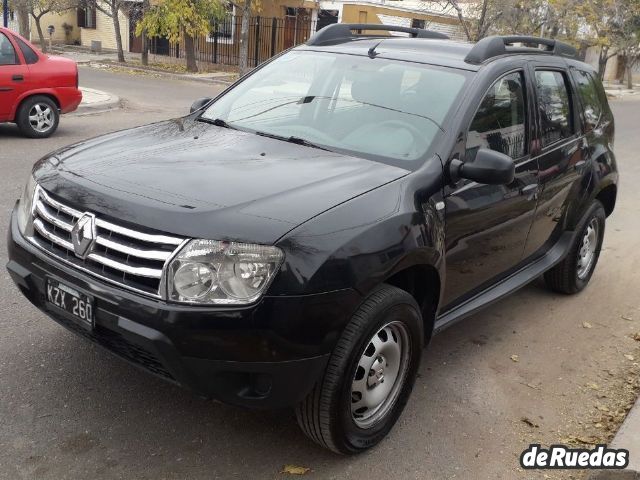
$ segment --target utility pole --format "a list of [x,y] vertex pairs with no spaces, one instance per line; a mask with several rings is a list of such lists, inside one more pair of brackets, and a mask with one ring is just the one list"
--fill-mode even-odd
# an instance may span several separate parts
[[3,0],[3,25],[5,28],[8,27],[9,15],[8,0]]

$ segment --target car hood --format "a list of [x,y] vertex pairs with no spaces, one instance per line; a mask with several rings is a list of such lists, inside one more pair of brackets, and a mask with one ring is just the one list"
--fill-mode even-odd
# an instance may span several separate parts
[[83,142],[54,153],[37,164],[33,173],[44,189],[77,208],[95,212],[119,221],[185,236],[271,244],[298,225],[330,208],[409,173],[402,168],[216,126],[186,118],[159,123],[115,133]]

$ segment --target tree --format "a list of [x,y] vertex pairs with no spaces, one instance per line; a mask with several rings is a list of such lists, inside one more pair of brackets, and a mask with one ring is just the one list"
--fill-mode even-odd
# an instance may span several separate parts
[[146,30],[148,37],[166,37],[171,43],[178,43],[183,36],[188,72],[198,72],[195,51],[195,37],[210,34],[212,22],[222,19],[227,13],[225,0],[161,0],[158,4],[150,7],[136,27],[136,34],[140,35]]
[[12,3],[19,13],[20,21],[19,29],[22,36],[29,38],[29,17],[33,18],[39,38],[40,47],[43,52],[47,53],[48,48],[41,23],[42,17],[49,13],[61,13],[74,7],[70,0],[16,0]]
[[84,0],[88,2],[99,11],[108,17],[112,19],[114,30],[114,34],[116,42],[118,61],[122,63],[125,63],[124,53],[121,34],[120,21],[119,13],[122,11],[126,11],[127,7],[127,2],[124,0]]
[[239,51],[239,75],[242,76],[246,74],[250,70],[248,62],[249,23],[252,10],[252,0],[244,0],[242,7],[242,16]]

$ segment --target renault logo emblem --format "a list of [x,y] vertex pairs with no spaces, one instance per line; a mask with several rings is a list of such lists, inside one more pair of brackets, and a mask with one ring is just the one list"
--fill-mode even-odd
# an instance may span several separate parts
[[84,213],[79,219],[73,227],[71,231],[71,237],[75,255],[80,258],[85,259],[90,254],[97,237],[95,221],[95,216],[90,213]]

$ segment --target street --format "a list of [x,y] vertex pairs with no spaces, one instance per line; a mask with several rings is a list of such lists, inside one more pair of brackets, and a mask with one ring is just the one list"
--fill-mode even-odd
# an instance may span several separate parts
[[[621,178],[616,211],[608,220],[603,250],[591,284],[582,294],[567,297],[549,292],[539,281],[438,335],[425,353],[413,395],[392,434],[376,448],[356,457],[340,457],[313,444],[299,430],[292,411],[247,411],[202,399],[153,377],[63,329],[24,300],[5,271],[6,247],[0,249],[3,269],[0,278],[0,479],[147,479],[282,478],[281,469],[288,464],[311,468],[310,478],[370,479],[377,478],[464,479],[583,478],[583,472],[532,472],[519,469],[519,454],[532,443],[606,443],[612,438],[624,412],[632,403],[640,356],[640,342],[632,337],[640,331],[640,241],[640,164],[635,160],[640,147],[640,100],[628,97],[610,102],[616,118],[615,147]],[[0,125],[0,163],[4,170],[0,182],[0,227],[6,233],[13,204],[20,195],[33,162],[48,152],[82,139],[187,113],[194,99],[219,93],[221,86],[81,67],[81,85],[114,93],[123,100],[124,108],[100,114],[62,116],[59,131],[47,141],[22,138],[14,125]]]

